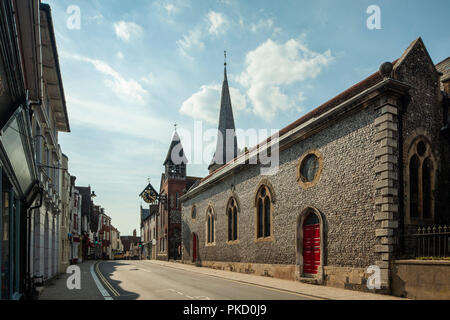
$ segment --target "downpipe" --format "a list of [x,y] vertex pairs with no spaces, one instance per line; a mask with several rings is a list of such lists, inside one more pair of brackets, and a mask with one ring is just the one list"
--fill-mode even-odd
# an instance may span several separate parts
[[[29,203],[32,204],[35,200],[39,194],[39,202],[37,205],[27,208],[27,235],[28,233],[27,242],[27,276],[26,281],[25,300],[33,300],[37,299],[35,295],[31,274],[31,214],[32,210],[41,208],[43,201],[43,189],[39,186],[37,191]],[[39,181],[36,183],[39,184]]]

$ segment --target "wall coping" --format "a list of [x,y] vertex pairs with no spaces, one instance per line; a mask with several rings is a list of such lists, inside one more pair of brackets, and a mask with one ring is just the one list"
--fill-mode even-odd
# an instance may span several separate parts
[[450,260],[394,260],[393,263],[396,264],[400,264],[419,265],[435,265],[450,266]]

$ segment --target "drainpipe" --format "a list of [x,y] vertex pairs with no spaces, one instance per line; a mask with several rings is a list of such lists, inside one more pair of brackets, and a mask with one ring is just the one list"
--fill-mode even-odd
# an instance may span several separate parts
[[[27,300],[32,298],[31,270],[30,272],[31,266],[31,213],[33,209],[37,209],[41,207],[42,206],[43,194],[43,189],[40,187],[38,187],[38,190],[33,197],[27,206],[28,206],[27,211],[28,226],[27,257],[27,269],[26,296]],[[35,206],[29,207],[35,200],[38,195],[39,195],[39,204]],[[36,181],[37,185],[40,181]]]

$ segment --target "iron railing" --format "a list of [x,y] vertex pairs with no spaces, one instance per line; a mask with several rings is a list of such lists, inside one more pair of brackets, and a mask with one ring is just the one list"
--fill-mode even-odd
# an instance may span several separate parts
[[450,226],[443,225],[445,226],[432,226],[420,227],[417,229],[417,233],[413,235],[416,240],[415,257],[450,257]]

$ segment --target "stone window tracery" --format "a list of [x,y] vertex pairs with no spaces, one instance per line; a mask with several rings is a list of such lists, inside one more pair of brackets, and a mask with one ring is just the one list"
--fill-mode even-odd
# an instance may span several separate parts
[[408,212],[410,222],[426,220],[431,220],[434,218],[433,207],[433,188],[435,177],[435,172],[434,159],[430,145],[425,139],[419,138],[411,145],[407,163],[408,167],[407,171],[409,187],[405,190],[409,193],[408,202],[409,211]]
[[211,207],[208,207],[206,218],[206,243],[209,244],[214,244],[215,242],[215,231],[214,233],[215,226],[215,222],[214,213]]
[[270,192],[266,185],[262,185],[259,190],[257,194],[256,219],[256,235],[257,239],[269,238],[272,234],[271,225],[271,213],[272,209],[271,206],[272,202]]
[[237,202],[232,196],[229,201],[227,206],[227,210],[228,230],[228,241],[230,242],[239,240],[238,239],[238,207]]

